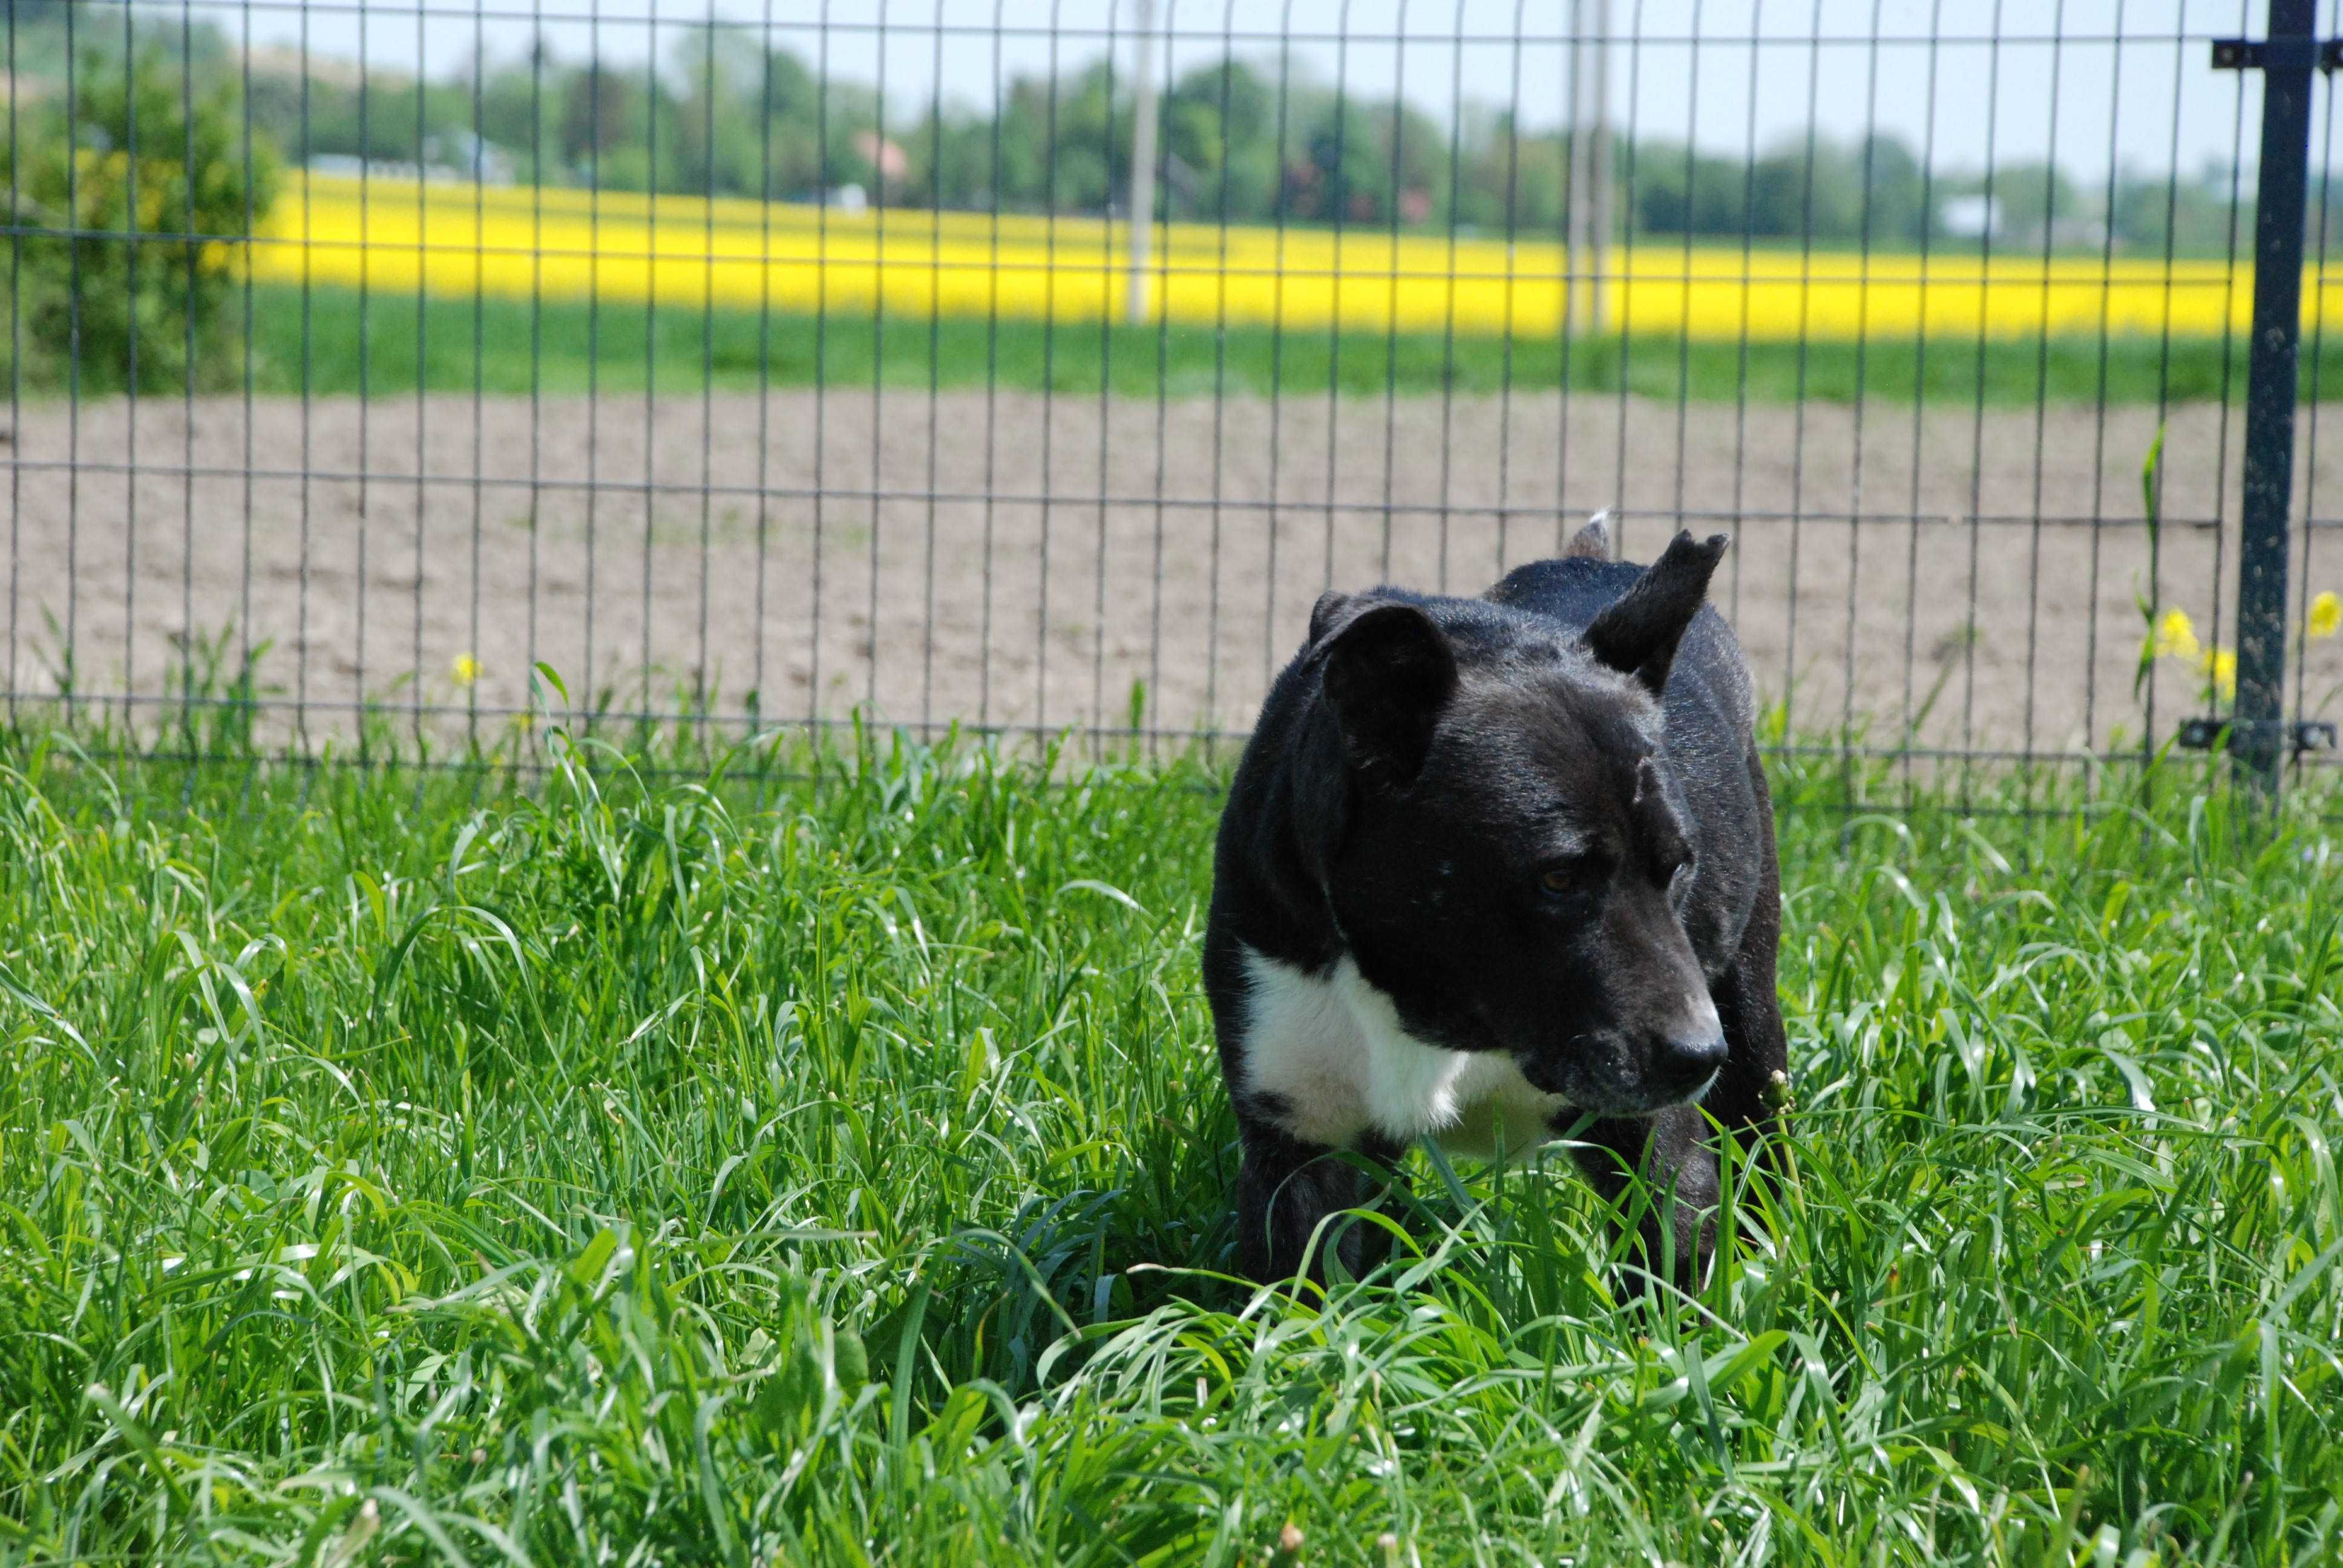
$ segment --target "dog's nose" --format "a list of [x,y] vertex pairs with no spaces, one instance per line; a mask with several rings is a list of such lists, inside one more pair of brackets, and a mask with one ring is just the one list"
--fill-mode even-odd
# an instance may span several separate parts
[[1667,1040],[1654,1054],[1651,1070],[1654,1087],[1676,1099],[1683,1099],[1703,1090],[1726,1060],[1728,1047],[1721,1034],[1702,1034]]

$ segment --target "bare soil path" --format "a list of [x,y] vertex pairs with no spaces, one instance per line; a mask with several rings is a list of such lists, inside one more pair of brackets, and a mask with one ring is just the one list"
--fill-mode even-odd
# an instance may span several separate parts
[[[1716,590],[1769,697],[1789,699],[1801,733],[1863,723],[1873,741],[2055,750],[2137,740],[2147,716],[2132,688],[2143,628],[2135,596],[2186,608],[2209,640],[2233,579],[2239,418],[2207,405],[2170,412],[2160,540],[2141,523],[2141,465],[2157,427],[2153,410],[2001,412],[1825,406],[1749,408],[1602,397],[1188,402],[835,390],[580,401],[440,397],[370,403],[214,400],[25,407],[16,418],[5,492],[6,686],[19,694],[55,691],[68,643],[81,695],[156,697],[190,636],[269,644],[262,684],[298,702],[311,737],[347,732],[356,702],[518,708],[535,659],[626,709],[706,688],[728,712],[755,695],[764,715],[1061,726],[1126,722],[1139,685],[1151,725],[1242,729],[1322,587],[1393,582],[1468,593],[1543,553],[1594,508],[1617,507],[1627,555],[1647,559],[1677,523],[1737,536]],[[2158,730],[2197,705],[2195,678],[2167,661],[2154,693]],[[2310,708],[2343,683],[2342,638],[2311,645]],[[2343,539],[2313,528],[2309,585],[2343,588]],[[2304,495],[2338,512],[2311,460],[2306,426]]]

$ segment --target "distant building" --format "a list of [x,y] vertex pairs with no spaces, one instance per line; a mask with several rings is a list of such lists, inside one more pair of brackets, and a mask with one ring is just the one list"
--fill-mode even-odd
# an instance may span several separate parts
[[909,166],[907,156],[900,145],[870,129],[855,134],[854,144],[857,153],[875,169],[882,190],[890,185],[900,183],[906,177]]
[[15,74],[0,68],[0,107],[37,102],[53,95],[52,85],[35,76]]
[[1961,196],[1945,199],[1939,209],[1938,225],[1950,236],[1966,239],[1981,239],[2000,236],[2005,229],[2005,216],[2001,200],[1980,196]]
[[436,141],[434,163],[478,184],[498,186],[513,184],[517,170],[512,155],[464,127],[440,133]]

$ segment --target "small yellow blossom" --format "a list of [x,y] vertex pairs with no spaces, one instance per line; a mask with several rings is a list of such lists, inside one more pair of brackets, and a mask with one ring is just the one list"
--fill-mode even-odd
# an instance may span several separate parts
[[2321,591],[2313,599],[2308,612],[2307,630],[2311,638],[2333,638],[2343,624],[2343,600],[2334,589]]
[[2214,693],[2223,700],[2233,699],[2236,691],[2237,662],[2235,650],[2226,648],[2217,647],[2204,651],[2200,666]]
[[2201,657],[2201,648],[2191,620],[2185,610],[2176,608],[2166,611],[2157,623],[2154,650],[2158,657],[2177,657],[2193,662]]
[[457,656],[453,661],[451,672],[455,683],[459,687],[468,689],[475,685],[481,672],[481,668],[476,657],[469,653],[463,653]]

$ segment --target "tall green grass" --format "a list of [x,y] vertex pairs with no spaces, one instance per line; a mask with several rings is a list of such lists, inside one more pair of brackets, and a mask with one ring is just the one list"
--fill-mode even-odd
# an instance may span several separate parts
[[[1727,403],[1875,402],[2032,407],[2036,403],[2135,405],[2243,397],[2247,339],[2080,335],[2041,339],[1905,338],[1870,342],[1682,342],[1672,337],[1505,338],[1468,334],[1284,331],[1252,326],[1135,327],[958,317],[940,321],[848,313],[815,316],[560,301],[453,300],[327,287],[256,287],[247,337],[254,388],[262,395],[396,395],[416,391],[566,394],[751,389],[761,385],[972,388],[1184,398],[1215,394],[1426,395],[1571,390]],[[2343,397],[2343,341],[2306,343],[2300,373],[2305,397]],[[63,392],[58,367],[29,366],[28,396]],[[114,390],[121,376],[85,364],[85,391]],[[216,392],[241,379],[225,372],[199,387]],[[6,343],[0,342],[0,380],[6,377]]]
[[1418,1166],[1411,1238],[1389,1275],[1317,1296],[1252,1292],[1226,1278],[1231,1134],[1195,970],[1217,779],[1197,766],[1069,768],[867,739],[847,753],[744,752],[674,778],[598,745],[550,739],[548,772],[96,763],[35,730],[0,740],[0,1553],[18,1561],[955,1563],[2320,1562],[2343,1548],[2343,1198],[2330,1139],[2343,1121],[2343,846],[2309,813],[2259,825],[2178,777],[2137,808],[2027,819],[1812,810],[1785,769],[1784,994],[1798,1081],[1784,1181],[1738,1206],[1719,1274],[1702,1298],[1623,1308],[1609,1229],[1564,1158],[1501,1173]]

